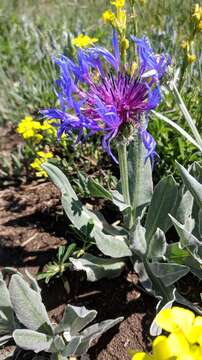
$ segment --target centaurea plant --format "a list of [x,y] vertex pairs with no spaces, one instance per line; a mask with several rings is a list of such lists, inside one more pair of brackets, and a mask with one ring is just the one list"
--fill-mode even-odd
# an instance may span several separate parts
[[[42,165],[55,184],[60,188],[62,195],[62,204],[67,215],[74,225],[78,229],[86,236],[90,228],[90,236],[95,242],[97,247],[107,258],[102,259],[87,253],[79,259],[72,257],[71,261],[76,269],[86,271],[87,277],[91,282],[102,277],[113,277],[120,273],[124,265],[126,258],[130,258],[144,288],[159,299],[159,308],[172,303],[176,298],[178,302],[188,303],[176,290],[173,284],[190,270],[189,265],[174,261],[174,251],[166,241],[165,234],[172,225],[170,214],[180,221],[186,221],[185,216],[186,202],[181,191],[172,176],[162,179],[153,191],[152,170],[156,153],[156,142],[147,129],[150,111],[155,110],[162,98],[160,84],[163,77],[170,63],[170,57],[164,54],[156,55],[152,49],[147,38],[139,39],[131,35],[132,44],[137,50],[138,59],[136,69],[120,55],[118,37],[114,30],[113,37],[113,52],[97,46],[84,50],[79,49],[76,63],[62,55],[60,58],[54,59],[60,70],[60,76],[56,83],[57,87],[56,91],[61,108],[43,110],[42,114],[49,119],[59,119],[55,124],[58,128],[58,141],[62,134],[77,135],[76,143],[85,141],[91,136],[96,135],[101,136],[103,149],[120,167],[120,185],[115,191],[107,190],[95,181],[93,185],[93,196],[102,197],[113,202],[123,214],[123,226],[109,225],[101,213],[90,211],[79,200],[65,175],[51,163]],[[112,140],[116,146],[118,158],[111,148]]]

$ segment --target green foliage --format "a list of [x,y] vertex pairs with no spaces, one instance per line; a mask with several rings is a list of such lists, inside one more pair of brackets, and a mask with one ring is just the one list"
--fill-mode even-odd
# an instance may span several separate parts
[[59,246],[56,258],[54,261],[50,262],[46,265],[46,270],[38,274],[37,277],[38,280],[43,280],[44,278],[46,285],[53,277],[57,277],[57,278],[61,277],[64,283],[65,289],[69,292],[70,292],[70,288],[69,283],[67,278],[64,274],[67,269],[71,266],[69,259],[75,251],[77,247],[78,246],[74,243],[73,243],[68,246]]
[[93,310],[88,310],[84,307],[79,307],[68,305],[66,308],[61,322],[57,325],[51,323],[41,298],[40,290],[35,280],[28,273],[27,275],[31,282],[31,286],[24,279],[20,273],[12,274],[8,288],[1,273],[0,274],[0,344],[1,346],[12,339],[17,346],[22,349],[32,351],[41,355],[42,360],[44,352],[49,354],[49,359],[65,359],[70,355],[80,356],[86,353],[93,339],[120,322],[123,318],[118,318],[114,320],[108,320],[88,326],[96,317],[97,312]]

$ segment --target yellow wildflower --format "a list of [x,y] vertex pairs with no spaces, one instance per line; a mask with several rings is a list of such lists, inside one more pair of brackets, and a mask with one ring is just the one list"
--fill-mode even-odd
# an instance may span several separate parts
[[82,34],[80,34],[80,35],[72,40],[72,44],[78,47],[82,48],[87,47],[98,41],[98,39],[96,38],[92,38],[86,35]]
[[195,317],[194,313],[189,310],[177,307],[173,307],[172,309],[165,309],[160,312],[157,316],[155,320],[157,324],[165,330],[171,334],[167,336],[159,336],[153,341],[152,350],[152,355],[147,354],[143,352],[138,352],[134,353],[132,360],[198,360],[202,359],[202,316]]
[[197,58],[195,54],[192,54],[188,53],[187,56],[187,60],[189,64],[191,64],[196,61]]
[[199,31],[202,31],[202,20],[200,20],[198,24],[198,27]]
[[194,19],[198,21],[202,20],[202,8],[198,3],[196,4],[195,5],[194,14],[193,12],[192,17],[196,18]]
[[189,49],[189,42],[185,40],[183,40],[181,44],[181,47],[184,49]]
[[36,172],[36,176],[39,177],[48,177],[47,173],[46,172],[41,166],[42,164],[48,160],[48,159],[53,157],[53,153],[52,152],[48,152],[38,151],[37,154],[39,157],[40,158],[36,158],[30,165]]
[[34,137],[36,133],[36,131],[40,129],[41,125],[40,122],[33,120],[32,116],[26,116],[25,118],[21,120],[17,128],[17,132],[22,135],[24,139],[29,139]]
[[120,9],[124,7],[125,5],[125,0],[114,0],[116,1],[111,1],[111,4],[115,6],[116,8],[120,8]]
[[113,25],[114,25],[115,19],[116,18],[114,13],[110,10],[106,10],[102,15],[102,19],[104,22],[108,22],[112,24]]
[[118,30],[122,32],[125,31],[126,27],[126,11],[122,9],[118,9],[117,16],[115,20],[115,25]]

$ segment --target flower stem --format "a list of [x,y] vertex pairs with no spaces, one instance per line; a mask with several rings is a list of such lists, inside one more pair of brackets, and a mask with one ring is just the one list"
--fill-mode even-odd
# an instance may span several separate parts
[[[130,199],[129,186],[128,171],[127,152],[127,145],[125,144],[119,144],[118,147],[118,155],[119,161],[120,175],[122,192],[124,200],[124,202],[128,205],[130,205]],[[130,219],[131,215],[127,214],[129,215],[126,218],[126,226],[129,227],[130,227]]]

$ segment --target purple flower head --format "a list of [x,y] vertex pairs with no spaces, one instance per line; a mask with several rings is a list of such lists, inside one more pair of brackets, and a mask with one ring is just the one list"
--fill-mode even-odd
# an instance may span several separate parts
[[155,56],[146,38],[141,39],[133,38],[137,45],[139,60],[139,67],[133,75],[129,72],[130,66],[126,67],[121,64],[117,34],[114,31],[113,38],[113,54],[101,47],[93,47],[86,50],[79,49],[77,57],[78,61],[77,64],[64,56],[58,59],[54,59],[60,70],[60,78],[56,81],[57,87],[57,94],[61,109],[50,109],[40,112],[46,117],[50,119],[59,119],[58,130],[58,139],[64,133],[72,134],[77,133],[77,142],[82,141],[96,133],[102,135],[102,148],[117,162],[111,150],[110,143],[117,135],[121,134],[122,130],[129,125],[137,128],[140,133],[143,143],[147,151],[147,155],[146,160],[149,156],[153,160],[155,152],[156,143],[150,134],[146,131],[147,123],[143,125],[142,117],[145,117],[148,121],[148,114],[151,109],[155,109],[161,100],[160,87],[159,81],[165,72],[168,65],[165,54],[158,57]]

